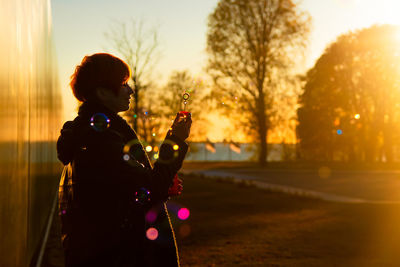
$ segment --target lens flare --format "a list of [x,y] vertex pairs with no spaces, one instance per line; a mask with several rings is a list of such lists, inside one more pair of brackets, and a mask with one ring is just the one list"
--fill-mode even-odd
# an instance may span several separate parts
[[179,234],[181,238],[184,238],[190,235],[191,231],[191,227],[187,224],[183,224],[179,229]]
[[339,126],[340,124],[340,119],[338,118],[337,117],[334,121],[334,126]]
[[148,239],[153,241],[157,239],[158,237],[158,230],[156,228],[152,227],[150,228],[148,228],[146,232],[146,236]]
[[154,223],[156,220],[158,216],[157,212],[153,210],[149,210],[146,214],[145,218],[147,222],[152,223]]
[[186,208],[181,208],[178,212],[178,217],[180,220],[184,220],[188,219],[189,215],[190,215],[190,211]]
[[151,147],[153,146],[147,145],[149,146],[145,146],[147,147],[145,148],[147,152],[151,152],[153,148]]

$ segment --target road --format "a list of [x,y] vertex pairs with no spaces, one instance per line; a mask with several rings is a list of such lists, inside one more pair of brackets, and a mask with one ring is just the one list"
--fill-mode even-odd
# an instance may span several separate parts
[[372,202],[383,203],[400,202],[400,171],[348,171],[330,170],[326,168],[317,170],[266,169],[254,168],[201,168],[185,167],[182,171],[187,172],[201,173],[208,176],[233,177],[240,179],[256,181],[260,185],[267,185],[264,187],[274,189],[274,185],[278,191],[285,191],[285,189],[294,191],[315,193],[327,196],[327,201],[331,197],[340,199],[342,197],[344,201],[349,200],[349,202]]

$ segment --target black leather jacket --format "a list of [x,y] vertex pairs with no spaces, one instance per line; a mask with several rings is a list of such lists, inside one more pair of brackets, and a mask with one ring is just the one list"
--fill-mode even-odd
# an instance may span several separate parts
[[[176,173],[180,169],[188,147],[186,143],[174,136],[168,136],[161,147],[159,154],[161,159],[151,167],[142,146],[137,141],[131,142],[137,138],[134,132],[121,117],[98,104],[92,103],[84,103],[80,108],[78,117],[73,121],[65,122],[57,143],[58,158],[66,165],[60,182],[59,199],[60,214],[62,222],[62,239],[65,252],[67,266],[149,266],[147,257],[152,257],[146,249],[145,240],[145,213],[151,207],[168,200],[168,190]],[[98,113],[104,114],[110,121],[109,126],[102,129],[94,129],[90,124],[91,118]],[[135,144],[127,153],[125,145],[130,142]],[[144,200],[137,196],[143,193],[147,194]],[[177,144],[179,148],[175,151],[170,144]]]

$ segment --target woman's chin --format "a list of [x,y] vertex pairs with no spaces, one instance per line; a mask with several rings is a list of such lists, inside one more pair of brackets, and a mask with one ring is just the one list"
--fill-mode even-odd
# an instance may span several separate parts
[[118,112],[124,112],[128,110],[129,110],[129,105],[124,105],[126,106],[122,106],[120,107]]

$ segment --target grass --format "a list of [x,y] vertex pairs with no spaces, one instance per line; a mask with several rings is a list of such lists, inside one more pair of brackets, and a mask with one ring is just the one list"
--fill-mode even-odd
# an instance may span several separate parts
[[[174,226],[177,236],[182,266],[336,266],[400,266],[400,205],[344,204],[324,202],[319,200],[270,192],[255,188],[250,184],[235,184],[228,180],[216,180],[192,176],[184,176],[184,193],[173,201],[190,209],[190,218],[183,222],[175,222]],[[53,225],[52,234],[45,257],[46,262],[45,266],[62,266],[62,257],[57,237],[57,220]]]

